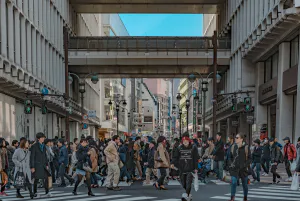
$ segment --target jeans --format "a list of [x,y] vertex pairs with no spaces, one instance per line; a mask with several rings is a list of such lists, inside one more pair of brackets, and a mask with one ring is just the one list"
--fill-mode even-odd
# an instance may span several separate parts
[[128,171],[127,172],[127,168],[125,165],[121,168],[120,172],[121,170],[120,174],[120,178],[124,178],[122,177],[126,176],[127,180],[131,180],[131,177]]
[[269,174],[270,166],[270,161],[272,160],[263,158],[261,160],[261,165],[265,173]]
[[92,172],[91,175],[91,184],[96,185],[98,185],[98,181],[102,179],[100,175],[96,174],[96,172]]
[[285,167],[288,177],[292,177],[291,169],[290,164],[293,162],[291,161],[290,161],[287,159],[284,160],[285,164]]
[[165,177],[167,176],[167,168],[159,168],[160,173],[160,177],[157,181],[158,185],[160,186],[164,184]]
[[192,188],[193,177],[192,173],[188,172],[190,173],[183,173],[180,177],[181,183],[183,187],[186,191],[186,192],[189,196]]
[[276,178],[281,178],[281,176],[276,172],[277,168],[277,165],[272,165],[271,168],[271,172],[273,175],[273,182],[275,183],[276,182]]
[[214,161],[214,168],[215,166],[214,171],[216,172],[217,176],[218,179],[222,180],[223,178],[223,171],[224,161]]
[[66,173],[66,168],[64,164],[61,164],[59,168],[59,173],[61,180],[61,184],[65,184],[65,180],[64,177],[66,177],[69,181],[69,182],[73,181],[73,178],[71,177],[67,174]]
[[[260,175],[261,167],[261,163],[252,163],[251,166],[251,173],[253,178],[259,182],[260,182]],[[255,176],[254,169],[256,166],[256,174]]]
[[[235,196],[236,192],[238,178],[234,176],[232,176],[231,179],[231,196]],[[247,176],[243,178],[241,178],[242,182],[243,189],[244,195],[244,197],[247,197],[248,193],[248,178]]]

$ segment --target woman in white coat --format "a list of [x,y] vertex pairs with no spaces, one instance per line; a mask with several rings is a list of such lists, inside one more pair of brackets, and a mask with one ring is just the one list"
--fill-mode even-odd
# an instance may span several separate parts
[[[24,173],[25,179],[25,183],[24,185],[29,189],[30,197],[32,200],[34,196],[34,195],[32,191],[32,185],[33,183],[31,177],[30,163],[30,159],[29,142],[25,139],[23,139],[20,143],[20,147],[15,151],[13,156],[12,159],[15,165],[14,178],[16,178],[16,174],[19,172],[20,172]],[[17,188],[17,198],[24,198],[20,193],[20,189]]]

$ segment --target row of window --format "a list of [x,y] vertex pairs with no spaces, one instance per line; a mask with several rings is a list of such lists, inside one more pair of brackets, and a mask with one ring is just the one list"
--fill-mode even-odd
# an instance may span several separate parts
[[[264,83],[268,82],[268,81],[277,77],[278,75],[278,71],[279,53],[277,52],[271,56],[265,61],[264,66]],[[290,41],[290,62],[289,67],[291,68],[297,65],[298,65],[299,55],[299,36],[296,37]]]

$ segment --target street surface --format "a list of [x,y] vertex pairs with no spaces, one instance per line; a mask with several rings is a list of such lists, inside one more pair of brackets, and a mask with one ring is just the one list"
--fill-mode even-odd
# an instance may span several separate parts
[[[141,182],[136,182],[129,187],[125,182],[120,184],[123,190],[118,192],[112,191],[108,191],[103,187],[93,190],[95,197],[87,197],[87,189],[83,184],[78,190],[78,195],[74,196],[72,193],[73,187],[60,188],[55,185],[51,192],[52,196],[51,198],[43,197],[44,191],[43,189],[39,189],[39,195],[43,196],[34,200],[44,201],[68,200],[77,201],[83,200],[86,201],[99,201],[97,200],[112,201],[180,201],[183,190],[178,181],[170,181],[168,186],[169,191],[158,191],[152,186],[143,186]],[[249,185],[249,200],[258,201],[290,200],[300,201],[300,191],[290,191],[290,185],[271,185],[262,183],[260,184],[253,184]],[[230,199],[230,184],[222,182],[217,184],[213,179],[206,184],[200,184],[198,192],[192,191],[193,201],[225,200],[226,201]],[[21,192],[25,199],[17,199],[15,196],[15,189],[6,191],[9,196],[5,197],[1,197],[2,200],[7,201],[26,200],[24,201],[30,200],[28,192]],[[240,186],[237,190],[236,201],[242,201],[243,196],[242,187]]]

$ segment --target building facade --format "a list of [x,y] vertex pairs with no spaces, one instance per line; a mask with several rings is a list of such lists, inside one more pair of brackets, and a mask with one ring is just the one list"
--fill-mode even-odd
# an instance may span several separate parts
[[[297,98],[299,75],[298,71],[299,59],[299,1],[295,0],[282,1],[280,0],[242,0],[238,1],[228,0],[221,7],[218,14],[214,16],[206,16],[204,24],[205,35],[211,35],[213,30],[217,30],[219,36],[226,36],[231,38],[231,56],[229,69],[225,73],[221,75],[223,80],[218,86],[218,92],[223,93],[249,91],[248,94],[237,93],[237,111],[233,112],[231,110],[233,96],[220,96],[218,103],[217,116],[218,130],[224,132],[228,135],[233,133],[242,132],[248,136],[249,141],[261,136],[276,137],[281,140],[287,135],[294,143],[299,136],[300,126],[295,123],[300,120],[300,104]],[[254,108],[253,112],[244,112],[244,97],[251,97],[251,103]],[[212,121],[211,107],[206,112],[207,120],[206,124],[211,125]],[[208,99],[212,99],[212,95]]]

